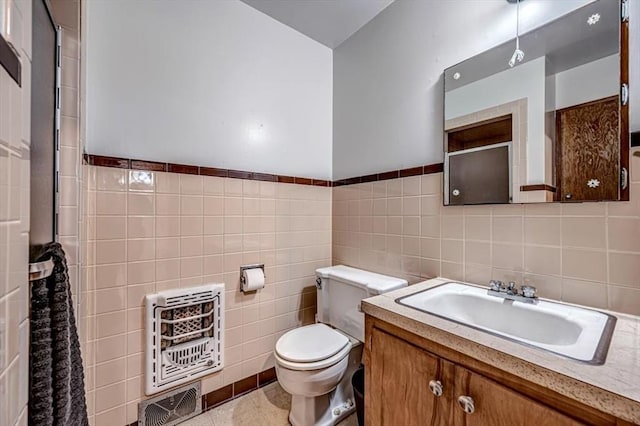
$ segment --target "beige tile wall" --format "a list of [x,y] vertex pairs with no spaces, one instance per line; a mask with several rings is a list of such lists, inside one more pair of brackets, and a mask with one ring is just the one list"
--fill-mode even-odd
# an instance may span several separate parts
[[27,425],[29,324],[28,315],[28,267],[30,175],[30,127],[31,5],[31,1],[10,1],[8,5],[12,21],[9,34],[3,34],[18,52],[22,66],[22,87],[18,86],[4,69],[0,66],[0,425]]
[[[273,366],[272,352],[277,338],[287,330],[315,320],[315,269],[331,263],[331,188],[165,173],[157,173],[88,166],[88,240],[87,250],[89,305],[87,360],[87,388],[93,425],[124,425],[137,420],[137,404],[143,396],[143,295],[158,291],[213,282],[226,282],[226,321],[225,368],[220,372],[203,380],[203,392],[209,392]],[[239,290],[239,266],[247,263],[266,263],[267,287],[253,294],[243,295]]]
[[442,207],[442,173],[333,188],[333,262],[405,277],[412,283],[437,276],[484,284],[492,278],[537,286],[540,296],[640,315],[640,150],[637,156],[632,156],[631,202],[568,204],[543,204],[449,207]]

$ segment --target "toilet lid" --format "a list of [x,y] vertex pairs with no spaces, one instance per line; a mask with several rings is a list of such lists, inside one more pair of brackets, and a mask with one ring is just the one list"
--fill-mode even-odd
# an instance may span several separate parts
[[297,328],[286,333],[277,341],[275,349],[278,355],[284,359],[289,361],[302,363],[309,362],[314,362],[326,359],[334,355],[344,348],[349,343],[349,339],[344,335],[332,329],[324,324],[314,324],[307,326]]

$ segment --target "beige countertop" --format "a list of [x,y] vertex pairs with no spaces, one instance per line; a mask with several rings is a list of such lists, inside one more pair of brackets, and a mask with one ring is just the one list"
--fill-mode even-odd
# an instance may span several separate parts
[[545,351],[527,346],[398,304],[394,300],[453,280],[436,278],[392,292],[364,300],[361,307],[365,313],[432,341],[454,349],[461,353],[554,391],[582,403],[625,420],[640,424],[640,318],[615,312],[602,311],[618,317],[605,363],[601,365],[591,365],[564,358]]

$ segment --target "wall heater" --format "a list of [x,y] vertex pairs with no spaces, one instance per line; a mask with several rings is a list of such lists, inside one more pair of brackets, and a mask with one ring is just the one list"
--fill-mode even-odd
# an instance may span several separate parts
[[174,387],[219,370],[223,368],[224,336],[224,298],[225,288],[224,284],[210,284],[203,286],[166,291],[146,296],[146,354],[145,391],[149,395]]

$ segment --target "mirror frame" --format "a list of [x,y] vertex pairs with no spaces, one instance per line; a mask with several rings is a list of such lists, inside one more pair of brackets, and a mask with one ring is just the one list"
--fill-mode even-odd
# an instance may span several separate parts
[[[619,188],[619,196],[618,201],[630,201],[630,141],[629,118],[629,100],[625,103],[620,102],[620,106],[619,113],[620,117],[619,121],[620,171],[626,171],[626,186]],[[629,17],[623,18],[622,13],[624,5],[629,0],[619,0],[619,7],[621,12],[620,17],[620,82],[619,80],[620,89],[624,85],[629,86]]]

